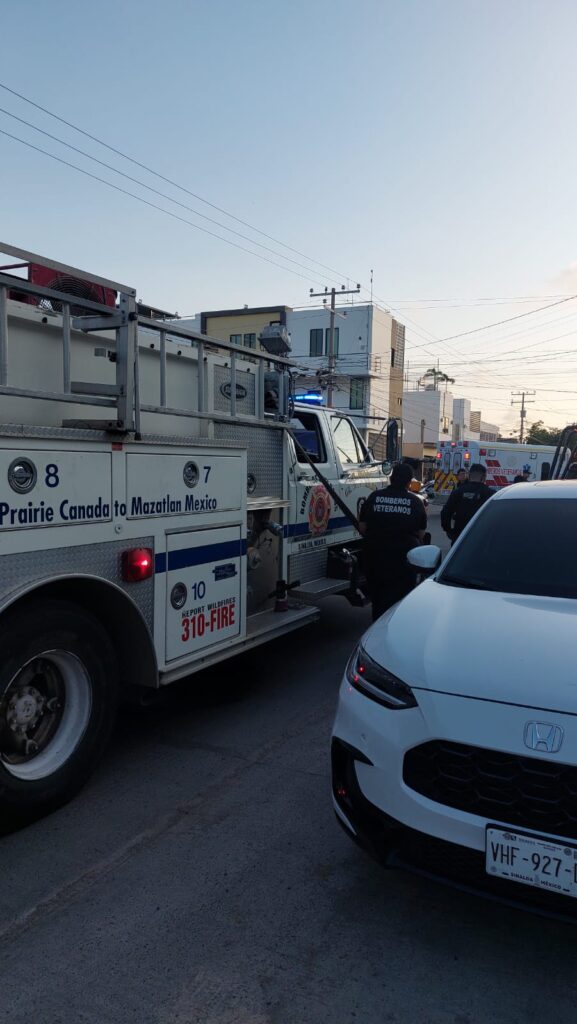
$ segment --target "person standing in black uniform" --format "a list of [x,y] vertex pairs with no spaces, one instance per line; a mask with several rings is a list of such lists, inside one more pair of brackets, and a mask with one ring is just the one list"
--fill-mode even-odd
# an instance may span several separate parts
[[492,495],[491,489],[485,484],[486,470],[482,464],[474,464],[470,466],[468,482],[458,486],[450,495],[441,512],[441,526],[450,539],[454,543],[478,510]]
[[365,573],[369,587],[374,621],[390,607],[405,596],[415,586],[416,574],[406,559],[407,552],[420,544],[427,526],[427,517],[422,500],[409,491],[413,469],[405,463],[394,467],[391,474],[389,487],[373,492],[364,503],[359,518],[360,531],[365,540],[364,551]]

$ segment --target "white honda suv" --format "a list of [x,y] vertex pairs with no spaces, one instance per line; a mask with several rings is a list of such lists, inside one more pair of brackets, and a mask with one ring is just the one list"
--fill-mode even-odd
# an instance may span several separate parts
[[530,905],[554,914],[577,916],[577,834],[577,670],[574,653],[577,618],[577,481],[516,484],[498,493],[482,507],[439,568],[440,550],[432,546],[417,548],[407,556],[414,565],[434,573],[368,629],[350,660],[341,686],[332,742],[333,803],[340,823],[358,843],[387,865],[402,867],[502,899]]

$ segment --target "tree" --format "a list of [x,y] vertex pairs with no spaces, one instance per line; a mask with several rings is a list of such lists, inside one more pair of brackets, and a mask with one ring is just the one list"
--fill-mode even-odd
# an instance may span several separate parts
[[563,429],[557,428],[549,428],[545,426],[543,421],[539,420],[531,425],[527,433],[526,441],[528,444],[541,445],[557,445]]
[[434,367],[432,367],[424,373],[421,379],[424,383],[432,378],[435,390],[438,390],[439,383],[451,384],[455,383],[455,379],[450,377],[445,373]]

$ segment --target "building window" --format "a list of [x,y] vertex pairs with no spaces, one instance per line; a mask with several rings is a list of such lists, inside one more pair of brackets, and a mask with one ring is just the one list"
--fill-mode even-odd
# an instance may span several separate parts
[[395,356],[396,352],[394,347],[392,347],[391,350],[391,368],[395,368]]
[[244,346],[249,348],[256,349],[256,333],[244,333]]
[[323,356],[323,329],[310,329],[310,356]]
[[231,344],[240,345],[242,344],[242,335],[240,334],[232,334],[229,336],[229,340]]
[[349,406],[351,410],[359,410],[364,408],[364,383],[363,379],[357,379],[353,378],[350,382],[350,401]]
[[[334,356],[338,356],[339,350],[339,328],[335,326],[334,331]],[[330,328],[326,328],[325,333],[325,354],[328,355],[329,353],[330,341]]]

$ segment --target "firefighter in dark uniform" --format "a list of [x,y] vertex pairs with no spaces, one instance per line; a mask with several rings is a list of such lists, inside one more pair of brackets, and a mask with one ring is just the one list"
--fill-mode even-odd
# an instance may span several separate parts
[[482,464],[474,464],[470,467],[468,481],[460,485],[452,491],[441,512],[441,526],[450,539],[454,543],[481,506],[491,497],[493,492],[485,483],[486,469]]
[[416,576],[414,569],[407,563],[406,554],[421,543],[427,526],[427,517],[423,501],[409,490],[413,474],[411,466],[402,464],[394,467],[390,479],[390,486],[372,493],[363,505],[360,515],[360,531],[365,540],[364,551],[365,572],[371,598],[374,621],[390,607],[405,596],[415,586]]

